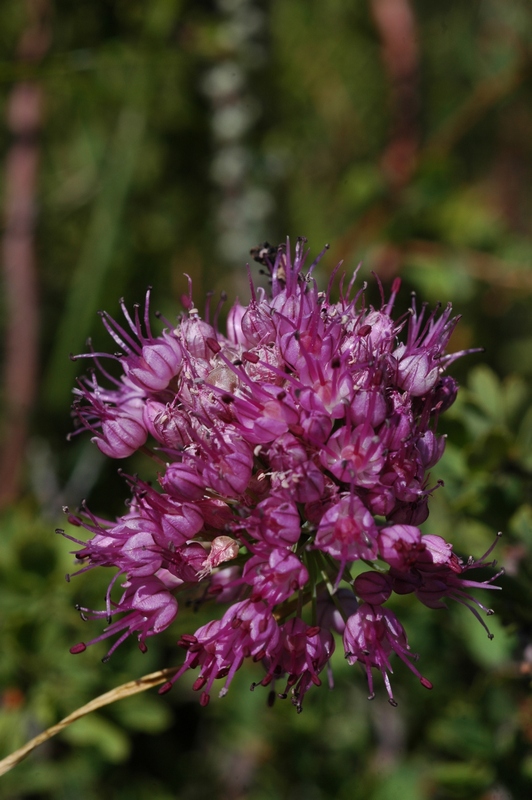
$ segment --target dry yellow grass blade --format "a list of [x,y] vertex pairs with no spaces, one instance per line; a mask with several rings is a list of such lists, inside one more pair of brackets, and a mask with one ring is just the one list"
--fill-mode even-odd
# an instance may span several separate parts
[[179,668],[175,667],[158,671],[121,685],[110,691],[97,697],[43,732],[31,740],[25,745],[0,761],[0,776],[6,773],[19,763],[36,748],[82,717],[101,707],[111,704],[126,697],[142,692],[166,681],[174,675]]

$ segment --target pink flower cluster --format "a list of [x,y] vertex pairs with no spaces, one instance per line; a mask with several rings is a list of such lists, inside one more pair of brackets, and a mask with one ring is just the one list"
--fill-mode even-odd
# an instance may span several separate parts
[[[366,306],[363,289],[352,296],[355,276],[346,288],[342,277],[337,302],[331,298],[334,275],[326,291],[319,291],[312,274],[323,253],[306,268],[305,240],[298,240],[293,257],[288,247],[265,248],[259,257],[270,273],[271,293],[252,287],[249,305],[234,304],[228,315],[226,336],[198,313],[189,295],[184,316],[157,336],[150,331],[148,296],[142,320],[137,307],[132,317],[122,303],[125,327],[103,312],[103,323],[119,348],[120,378],[113,377],[102,365],[103,354],[89,353],[105,383],[93,372],[76,388],[75,415],[103,453],[119,460],[141,449],[161,464],[157,488],[131,477],[132,498],[126,514],[113,522],[96,518],[86,509],[68,519],[93,535],[75,554],[83,572],[97,565],[116,568],[103,611],[80,610],[87,616],[106,619],[109,627],[91,643],[116,636],[107,657],[133,633],[144,652],[148,638],[167,628],[178,615],[178,598],[225,603],[227,611],[177,642],[186,652],[184,663],[160,692],[167,691],[187,669],[200,670],[194,686],[206,705],[215,680],[223,679],[222,696],[245,659],[263,663],[262,686],[281,681],[281,698],[288,694],[299,711],[305,694],[329,662],[339,633],[348,663],[361,662],[373,697],[373,668],[381,671],[391,704],[395,703],[389,679],[394,652],[429,689],[431,683],[417,671],[402,624],[385,604],[392,594],[412,593],[429,608],[443,608],[448,597],[467,605],[480,620],[479,610],[491,612],[469,594],[470,587],[495,588],[491,579],[481,583],[467,579],[470,568],[489,565],[486,560],[462,562],[442,537],[422,534],[417,526],[427,518],[427,499],[435,487],[426,475],[442,456],[445,439],[435,433],[439,415],[454,402],[458,385],[443,372],[462,353],[444,354],[456,321],[450,309],[418,312],[415,306],[397,322],[391,316],[399,280],[379,309]],[[117,583],[123,591],[116,601],[110,598]],[[71,652],[80,653],[88,646],[80,642]]]

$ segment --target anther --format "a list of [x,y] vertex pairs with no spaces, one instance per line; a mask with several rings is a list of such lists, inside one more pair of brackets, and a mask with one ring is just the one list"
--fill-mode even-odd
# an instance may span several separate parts
[[218,353],[221,351],[221,347],[217,341],[211,337],[206,338],[206,342],[209,347],[214,353]]

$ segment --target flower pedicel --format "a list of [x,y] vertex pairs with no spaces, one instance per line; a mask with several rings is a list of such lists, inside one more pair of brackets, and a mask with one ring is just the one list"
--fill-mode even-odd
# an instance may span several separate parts
[[[144,652],[147,640],[175,622],[181,597],[226,605],[226,610],[193,633],[183,633],[178,643],[185,651],[184,664],[160,690],[165,693],[188,668],[200,670],[194,686],[206,706],[215,680],[223,680],[221,696],[246,658],[262,664],[262,686],[271,686],[270,697],[290,695],[297,709],[331,657],[339,634],[349,663],[361,662],[373,697],[373,668],[381,671],[390,703],[395,704],[389,677],[393,653],[430,689],[431,684],[417,669],[402,624],[385,605],[392,593],[413,593],[426,607],[443,608],[448,597],[466,605],[486,627],[479,612],[492,613],[469,593],[471,587],[494,589],[494,577],[480,583],[468,578],[471,568],[495,565],[485,560],[463,562],[441,536],[422,535],[418,527],[428,516],[427,500],[435,487],[426,475],[443,454],[444,439],[435,432],[440,414],[454,402],[458,385],[444,370],[463,353],[444,353],[456,321],[449,307],[428,313],[425,306],[395,321],[391,312],[401,282],[395,279],[389,299],[378,309],[366,306],[363,288],[354,294],[355,275],[346,288],[342,276],[337,303],[331,299],[334,274],[326,291],[319,291],[312,274],[324,251],[306,268],[305,240],[299,239],[292,257],[289,246],[263,246],[256,258],[269,269],[272,293],[252,287],[250,305],[233,304],[224,336],[208,318],[202,321],[189,293],[186,315],[157,336],[150,331],[148,291],[142,320],[137,306],[132,317],[122,301],[124,327],[103,311],[101,320],[121,352],[107,357],[118,360],[122,373],[118,379],[106,372],[102,353],[88,353],[96,368],[75,388],[74,414],[102,452],[118,460],[142,449],[163,465],[156,487],[129,476],[132,494],[127,513],[114,522],[96,518],[86,507],[68,520],[93,534],[87,543],[74,538],[80,573],[98,566],[115,567],[103,611],[80,608],[83,616],[107,620],[103,634],[70,649],[77,654],[96,641],[114,638],[105,660],[132,634]],[[356,561],[369,567],[353,580],[349,570]]]

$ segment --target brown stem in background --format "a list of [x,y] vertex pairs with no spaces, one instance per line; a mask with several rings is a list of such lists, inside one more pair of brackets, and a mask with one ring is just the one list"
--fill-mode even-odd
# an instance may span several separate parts
[[391,118],[392,119],[390,140],[383,154],[381,164],[386,177],[393,188],[400,189],[406,185],[411,177],[416,165],[419,145],[419,128],[418,124],[419,106],[418,65],[419,67],[418,42],[415,18],[409,0],[371,0],[370,5],[372,16],[381,40],[382,57],[388,76],[390,88]]
[[509,96],[522,82],[530,65],[531,54],[516,41],[513,48],[518,52],[510,68],[488,77],[477,84],[463,103],[459,106],[430,138],[427,142],[424,149],[424,157],[443,157],[449,154],[458,141],[464,137],[486,112],[493,108],[496,104]]
[[[42,115],[43,95],[41,87],[32,82],[24,81],[13,87],[7,103],[7,126],[12,135],[12,142],[6,158],[5,175],[4,226],[1,251],[3,268],[6,323],[3,412],[3,434],[0,452],[0,508],[15,499],[19,487],[21,467],[26,443],[29,415],[35,399],[37,369],[38,333],[37,281],[34,246],[35,212],[35,200],[39,155],[38,136]],[[29,23],[20,40],[18,54],[21,61],[31,63],[39,61],[47,50],[49,42],[48,0],[27,0]]]
[[[489,111],[500,102],[511,95],[522,83],[528,72],[532,59],[531,53],[519,41],[515,41],[514,48],[517,55],[512,65],[501,72],[491,75],[477,84],[466,99],[450,114],[448,119],[431,135],[419,150],[417,156],[418,164],[438,158],[442,159],[449,155],[459,142],[483,117]],[[331,262],[348,261],[354,258],[354,253],[382,237],[383,231],[392,219],[395,209],[389,202],[376,201],[365,214],[354,222],[336,242],[331,252]],[[508,265],[508,272],[517,277],[520,271],[519,265]],[[497,284],[507,279],[503,273],[493,273],[493,278]],[[389,278],[398,272],[401,264],[397,262],[389,272]],[[476,276],[473,265],[471,274]],[[514,277],[508,279],[513,283]]]

